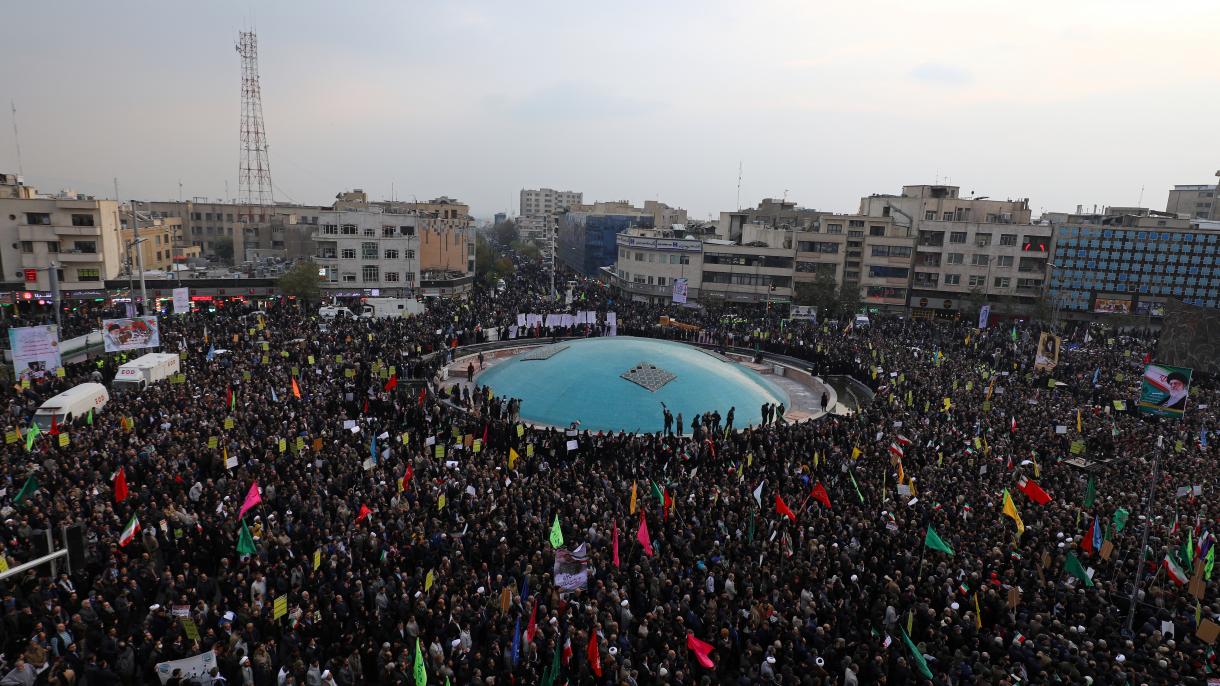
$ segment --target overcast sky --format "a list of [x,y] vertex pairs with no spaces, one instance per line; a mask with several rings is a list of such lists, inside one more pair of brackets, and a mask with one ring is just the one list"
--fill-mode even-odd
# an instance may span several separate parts
[[[586,201],[659,199],[701,218],[737,207],[739,161],[742,205],[785,194],[805,207],[852,212],[863,194],[897,192],[902,184],[947,182],[990,197],[1030,197],[1033,212],[1136,203],[1162,210],[1172,183],[1211,183],[1220,164],[1220,65],[1215,50],[1220,4],[1212,0],[989,0],[726,2],[328,2],[81,2],[6,3],[0,32],[8,66],[0,72],[0,95],[16,103],[25,177],[46,192],[66,187],[111,198],[116,175],[122,198],[175,199],[180,194],[216,198],[237,194],[241,67],[233,45],[244,24],[257,24],[264,109],[276,199],[324,205],[339,191],[361,186],[374,198],[451,195],[467,202],[478,216],[517,209],[518,189],[544,186],[584,191]],[[16,155],[7,101],[0,134],[0,169],[17,171]]]

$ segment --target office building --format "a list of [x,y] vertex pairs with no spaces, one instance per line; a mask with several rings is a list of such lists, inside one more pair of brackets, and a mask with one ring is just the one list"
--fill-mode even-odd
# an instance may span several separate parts
[[324,290],[336,295],[353,296],[388,296],[405,297],[414,295],[420,281],[419,240],[417,233],[417,218],[411,215],[386,213],[380,207],[359,209],[323,210],[319,212],[319,226],[314,236],[317,252],[315,256]]
[[504,224],[507,220],[507,214],[504,212],[496,212],[493,217],[493,225],[497,225]]
[[1175,298],[1194,305],[1215,308],[1220,301],[1220,231],[1212,221],[1180,219],[1175,214],[1145,210],[1130,212],[1108,212],[1100,214],[1069,215],[1064,223],[1054,226],[1054,243],[1049,278],[1049,290],[1053,305],[1067,316],[1127,314],[1151,318],[1161,317],[1166,299]]
[[251,207],[230,202],[212,201],[207,198],[195,198],[187,201],[162,201],[136,202],[137,209],[146,212],[153,218],[178,218],[182,224],[182,244],[198,246],[203,256],[217,258],[234,264],[269,257],[291,260],[312,256],[314,250],[310,238],[316,229],[320,207],[283,204],[265,207]]
[[630,228],[672,228],[686,225],[686,211],[655,201],[646,201],[643,208],[633,206],[627,200],[572,206],[559,217],[558,238],[558,258],[572,269],[588,276],[597,276],[602,267],[614,265],[618,251],[615,236]]
[[703,241],[682,231],[669,228],[632,228],[616,235],[617,258],[614,264],[602,268],[602,278],[620,293],[634,301],[661,304],[672,301],[674,282],[679,279],[687,279],[687,301],[698,302],[702,296]]
[[833,279],[837,287],[857,290],[862,303],[874,308],[901,309],[906,308],[915,240],[910,228],[887,217],[819,213],[811,221],[803,222],[800,229],[795,232],[795,251],[794,278],[797,283],[812,283],[827,277]]
[[[180,264],[186,261],[188,253],[199,254],[199,248],[195,246],[184,246],[181,241],[182,221],[177,217],[154,218],[138,210],[135,214],[136,224],[139,230],[140,243],[138,247],[133,247],[124,254],[124,271],[138,274],[141,261],[144,271],[173,272],[176,262]],[[132,228],[130,206],[124,206],[120,211],[120,223],[122,243],[126,246],[132,244],[136,239],[136,233]],[[129,259],[136,264],[128,263]],[[135,256],[139,250],[139,257]]]
[[536,190],[524,189],[520,191],[520,216],[539,217],[549,215],[558,215],[569,208],[583,203],[583,193],[572,191],[559,191],[547,188],[541,188]]
[[1216,200],[1217,184],[1196,184],[1194,185],[1176,185],[1169,191],[1166,212],[1181,218],[1193,218],[1215,220],[1220,219],[1220,210],[1217,209]]

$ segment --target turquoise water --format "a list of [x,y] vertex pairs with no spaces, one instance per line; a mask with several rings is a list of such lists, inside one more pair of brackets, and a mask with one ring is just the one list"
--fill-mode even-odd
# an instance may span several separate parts
[[[570,347],[546,360],[522,360],[517,357],[493,366],[477,378],[478,384],[490,386],[497,396],[522,398],[521,418],[531,421],[564,427],[578,419],[582,430],[605,431],[659,431],[663,429],[662,401],[675,416],[681,412],[688,433],[692,415],[719,409],[723,422],[730,406],[735,407],[735,428],[759,423],[762,403],[789,403],[786,393],[760,375],[739,364],[724,362],[692,346],[674,342],[630,337],[602,337],[559,343]],[[678,376],[654,393],[619,376],[641,362],[648,362]]]

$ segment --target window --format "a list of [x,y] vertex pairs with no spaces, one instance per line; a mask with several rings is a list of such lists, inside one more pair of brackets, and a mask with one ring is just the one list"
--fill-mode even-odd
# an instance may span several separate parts
[[51,225],[51,218],[49,213],[26,213],[26,223],[30,225]]
[[990,256],[985,254],[974,254],[972,257],[971,264],[975,266],[988,266]]
[[924,215],[925,220],[929,220],[930,221],[935,220],[936,215],[935,211],[929,210],[925,212],[925,217]]
[[1000,267],[1011,267],[1014,262],[1013,256],[998,256],[996,264]]
[[942,215],[942,221],[954,221],[954,212],[944,212]]
[[407,250],[406,253],[406,259],[410,260],[415,258],[415,251],[413,250]]
[[396,227],[392,226],[387,226],[383,225],[382,230],[382,237],[392,237],[396,236],[397,231]]
[[991,245],[992,235],[988,234],[981,233],[976,235],[975,240],[975,245],[979,247],[987,247]]
[[873,278],[907,278],[910,269],[898,267],[877,266],[872,265],[869,269],[868,275]]
[[364,282],[375,282],[379,281],[379,267],[375,265],[364,265],[362,268],[362,277]]
[[58,242],[51,241],[47,243],[47,249],[49,253],[57,253],[61,250]]
[[398,272],[385,272],[382,279],[386,282],[399,282],[400,278]]
[[978,287],[984,286],[985,282],[985,277],[982,275],[971,275],[969,278],[969,286],[973,288]]
[[960,253],[947,253],[947,264],[955,264],[959,265],[964,263],[964,254]]
[[1015,246],[1017,243],[1017,234],[1001,234],[1000,239],[1000,246]]
[[835,254],[839,252],[839,244],[834,242],[804,241],[798,241],[798,252],[812,252],[830,254]]
[[1046,252],[1048,248],[1046,243],[1048,239],[1046,237],[1032,236],[1025,236],[1022,245],[1022,250],[1028,252],[1034,251],[1039,252]]
[[341,255],[342,259],[356,259],[356,252],[354,248],[345,248],[341,250]]
[[843,234],[843,227],[841,223],[831,223],[827,225],[827,234]]
[[860,229],[864,228],[864,220],[849,220],[848,224],[849,228],[860,228]]
[[356,273],[343,273],[341,276],[341,282],[352,283],[356,282]]
[[94,226],[94,217],[90,214],[72,214],[72,226],[81,226],[85,227]]
[[362,253],[362,259],[377,259],[379,253],[378,248],[378,244],[375,242],[364,242],[361,249]]
[[399,250],[395,249],[388,249],[384,251],[384,258],[387,260],[395,260],[399,259]]
[[662,286],[666,285],[666,277],[661,276],[657,276],[657,285]]
[[338,235],[338,226],[334,224],[322,224],[322,233],[325,235]]
[[905,257],[909,258],[912,254],[912,248],[905,246],[874,245],[871,249],[871,253],[873,257]]
[[77,268],[77,280],[82,282],[87,281],[94,281],[92,282],[100,281],[100,270],[96,268]]
[[869,236],[885,236],[885,226],[880,226],[872,225],[869,229]]
[[995,288],[1008,288],[1010,285],[1010,277],[995,277],[993,283]]
[[92,254],[97,252],[96,243],[95,241],[74,241],[72,251],[79,253],[88,253]]
[[848,234],[849,237],[858,238],[863,238],[863,230],[853,230],[849,229]]
[[24,253],[33,253],[33,241],[21,241],[21,251]]
[[950,238],[949,242],[956,244],[962,244],[966,243],[967,232],[950,232]]
[[1032,290],[1037,289],[1041,289],[1043,282],[1041,279],[1022,278],[1018,280],[1017,287],[1020,289],[1027,289]]
[[205,215],[205,219],[208,221],[212,221],[214,218],[214,214],[211,212],[206,212]]
[[202,219],[202,213],[198,212],[192,212],[191,215],[191,220],[196,221],[201,221]]
[[371,227],[365,227],[362,231],[362,235],[366,237],[373,237],[376,235],[375,230]]
[[341,235],[357,235],[357,227],[353,224],[343,224],[341,227]]
[[231,213],[226,213],[225,217],[225,221],[229,222],[233,222],[234,220],[234,215]]
[[960,280],[961,276],[958,274],[945,274],[944,277],[944,285],[960,285]]

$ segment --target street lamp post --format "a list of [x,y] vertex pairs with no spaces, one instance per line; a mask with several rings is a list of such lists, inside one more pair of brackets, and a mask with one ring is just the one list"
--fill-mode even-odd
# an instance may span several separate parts
[[[133,304],[133,310],[135,297],[133,263],[131,253],[132,248],[148,240],[146,237],[144,238],[136,238],[126,243],[126,248],[127,262],[129,281],[129,297]],[[143,291],[144,285],[142,259],[140,260],[141,280],[141,286]],[[143,306],[146,310],[147,304],[146,292]],[[137,251],[137,256],[139,256],[140,251]]]

